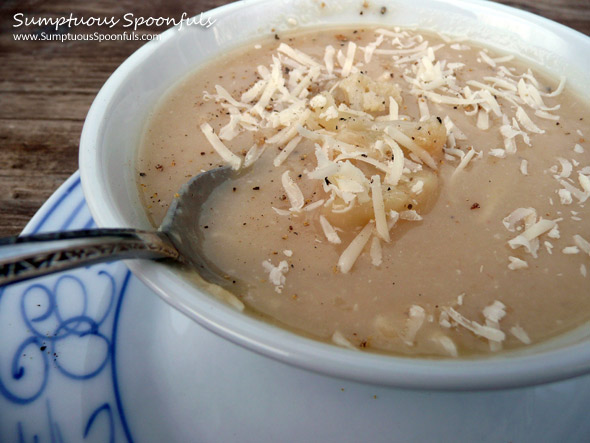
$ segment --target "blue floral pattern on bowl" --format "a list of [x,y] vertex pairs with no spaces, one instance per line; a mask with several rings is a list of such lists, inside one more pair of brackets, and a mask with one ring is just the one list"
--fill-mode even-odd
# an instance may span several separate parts
[[[0,410],[4,411],[0,417],[0,434],[3,441],[131,441],[132,437],[126,422],[121,403],[115,366],[117,323],[121,305],[131,274],[121,262],[97,265],[5,287],[0,289],[0,333],[4,338],[0,344]],[[84,200],[79,174],[74,174],[40,210],[24,231],[30,233],[93,228],[94,223]],[[88,392],[87,387],[100,385],[101,389]],[[76,400],[77,396],[84,399],[82,409]],[[72,420],[82,426],[71,426]],[[90,401],[85,393],[93,396]]]

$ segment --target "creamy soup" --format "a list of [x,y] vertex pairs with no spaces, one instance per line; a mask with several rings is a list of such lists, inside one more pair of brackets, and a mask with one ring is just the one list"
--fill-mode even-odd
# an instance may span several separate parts
[[465,41],[408,30],[351,28],[282,35],[244,47],[203,67],[174,86],[150,115],[137,160],[139,191],[150,219],[157,227],[180,186],[197,173],[228,164],[241,174],[219,187],[213,194],[201,219],[195,221],[205,234],[205,254],[227,279],[226,288],[254,315],[312,337],[352,349],[410,355],[455,357],[487,354],[537,343],[576,327],[590,318],[590,298],[588,278],[590,227],[586,202],[590,195],[590,145],[584,140],[589,106],[567,87],[567,79],[552,79],[509,55],[499,54]]

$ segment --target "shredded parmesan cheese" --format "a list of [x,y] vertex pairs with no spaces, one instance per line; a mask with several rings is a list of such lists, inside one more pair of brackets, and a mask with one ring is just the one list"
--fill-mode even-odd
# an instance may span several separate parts
[[389,230],[387,224],[384,206],[382,189],[381,186],[381,180],[379,175],[374,175],[371,179],[371,190],[373,206],[376,224],[376,230],[378,234],[384,241],[389,242],[390,240]]
[[271,283],[275,286],[275,290],[277,293],[281,293],[283,288],[286,281],[285,274],[289,271],[289,267],[287,261],[283,260],[277,266],[273,266],[270,260],[261,262],[263,267],[265,271],[269,273],[269,279]]
[[332,336],[332,341],[337,345],[351,350],[358,351],[358,347],[357,349],[348,339],[347,340],[341,332],[337,331],[335,331]]
[[338,262],[338,268],[341,273],[348,273],[353,266],[371,236],[374,227],[369,222],[353,240],[341,255]]
[[511,256],[507,257],[509,258],[510,263],[507,267],[511,270],[515,270],[524,269],[528,268],[528,263],[525,261],[516,257]]
[[459,172],[463,171],[474,156],[479,153],[474,150],[476,149],[471,148],[467,154],[462,158],[460,163],[459,164],[455,169],[452,174],[451,178],[455,177]]
[[303,137],[297,136],[290,141],[285,147],[275,158],[273,162],[274,166],[276,167],[280,166],[295,149]]
[[451,318],[457,323],[470,331],[476,335],[487,339],[492,341],[501,342],[506,338],[504,332],[492,327],[480,325],[480,324],[474,321],[468,319],[452,308],[446,308],[446,311]]
[[282,176],[282,183],[291,204],[291,211],[299,211],[303,208],[304,202],[304,198],[302,193],[300,189],[296,183],[292,179],[289,174],[289,171],[285,171]]
[[521,162],[520,167],[520,172],[524,175],[528,175],[528,164],[527,160],[523,159]]
[[517,107],[516,117],[523,127],[529,131],[535,133],[542,134],[546,131],[537,127],[523,109],[522,107]]
[[207,123],[202,123],[200,128],[206,138],[214,149],[222,158],[225,161],[230,165],[232,169],[236,170],[240,168],[242,161],[240,158],[228,149],[214,132],[211,126]]
[[265,149],[265,145],[264,144],[261,148],[256,144],[254,144],[248,151],[244,159],[244,165],[243,163],[244,168],[246,168],[250,166],[261,156]]
[[458,352],[457,348],[455,344],[451,338],[445,335],[441,334],[434,334],[431,338],[431,340],[439,344],[442,348],[449,356],[454,357],[458,357]]
[[383,260],[381,243],[378,237],[374,236],[372,239],[370,250],[371,261],[373,265],[377,267],[381,265]]
[[574,242],[578,248],[588,255],[590,255],[590,242],[589,242],[581,236],[577,234],[573,236],[573,238]]
[[525,344],[530,344],[531,340],[528,335],[522,327],[518,325],[514,326],[510,328],[510,333],[520,341]]
[[415,339],[417,333],[422,326],[424,322],[425,316],[425,310],[420,306],[416,305],[412,305],[409,310],[408,315],[403,333],[404,343],[409,346],[413,346]]
[[322,215],[320,215],[320,224],[324,233],[324,234],[329,242],[335,244],[340,244],[341,240],[337,233],[327,219]]
[[570,246],[563,248],[562,253],[568,255],[578,254],[580,251],[580,249],[576,246]]

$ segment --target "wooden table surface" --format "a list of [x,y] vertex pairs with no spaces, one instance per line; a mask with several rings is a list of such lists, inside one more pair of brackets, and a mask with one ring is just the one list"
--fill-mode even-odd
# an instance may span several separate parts
[[[97,92],[113,71],[144,42],[137,41],[82,42],[14,41],[15,14],[23,13],[23,17],[67,17],[72,13],[78,17],[122,17],[127,13],[133,13],[135,17],[180,17],[184,11],[190,16],[229,2],[222,0],[197,0],[190,2],[178,0],[153,0],[138,2],[134,0],[100,0],[91,2],[80,0],[3,0],[0,4],[0,236],[17,235],[42,204],[78,167],[78,145],[84,119]],[[499,2],[542,15],[590,36],[590,0],[501,0]],[[88,33],[119,33],[125,31],[121,26],[110,29],[96,27],[61,28],[57,32]],[[23,25],[15,32],[40,33],[49,29]],[[161,32],[164,28],[140,26],[139,33]]]

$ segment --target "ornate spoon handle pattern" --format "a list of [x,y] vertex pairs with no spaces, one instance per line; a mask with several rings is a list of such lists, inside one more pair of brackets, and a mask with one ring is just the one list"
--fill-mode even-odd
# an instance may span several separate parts
[[131,258],[143,258],[147,259],[168,258],[180,260],[179,252],[170,242],[166,234],[158,231],[152,232],[129,229],[98,229],[38,234],[30,236],[0,239],[0,286],[77,267],[103,262]]

